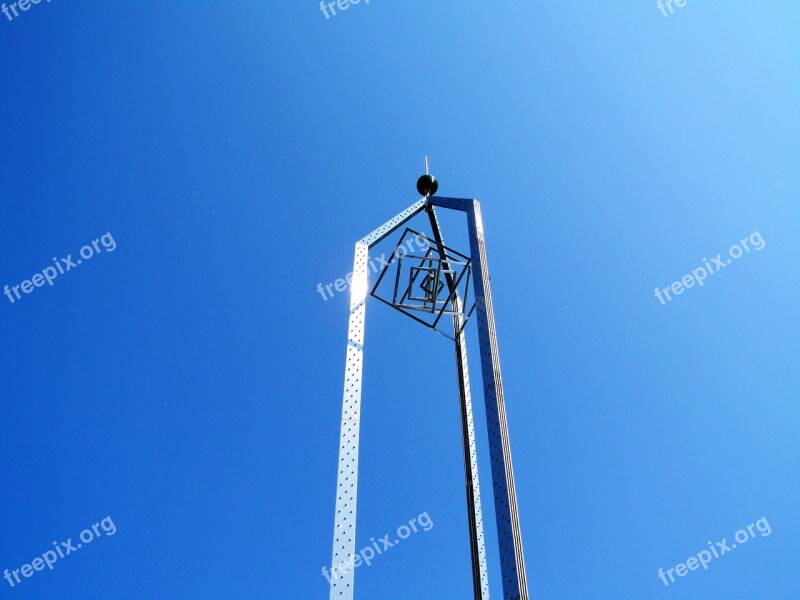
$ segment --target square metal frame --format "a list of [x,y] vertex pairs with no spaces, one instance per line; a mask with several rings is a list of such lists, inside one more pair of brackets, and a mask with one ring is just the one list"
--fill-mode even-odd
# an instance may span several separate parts
[[[451,340],[455,341],[454,337],[437,328],[442,316],[455,316],[455,309],[448,310],[448,306],[456,306],[453,302],[458,292],[458,288],[467,274],[473,272],[472,258],[429,238],[420,232],[407,227],[401,236],[399,241],[370,292],[371,296]],[[431,310],[415,305],[406,304],[406,300],[415,300],[406,294],[414,281],[410,281],[405,293],[397,300],[401,270],[401,263],[402,259],[420,260],[422,265],[426,261],[437,261],[436,269],[438,281],[441,281],[442,264],[450,265],[455,264],[463,267],[455,279],[455,289],[450,289],[447,298],[435,302]],[[418,238],[424,238],[430,246],[423,256],[408,255],[398,255],[396,250],[402,246],[402,242],[409,233]],[[397,273],[395,278],[394,291],[391,302],[378,294],[378,289],[392,266],[397,259]],[[431,324],[420,318],[411,311],[431,313],[437,316]],[[466,314],[461,313],[463,317],[462,330],[473,313],[477,303],[473,303]],[[471,277],[466,277],[464,298],[468,298]],[[434,250],[439,253],[438,257],[432,256]],[[448,272],[452,270],[448,265]]]

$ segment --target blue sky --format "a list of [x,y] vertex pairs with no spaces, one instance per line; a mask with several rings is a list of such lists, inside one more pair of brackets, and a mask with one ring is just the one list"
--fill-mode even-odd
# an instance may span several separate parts
[[[553,599],[781,599],[798,597],[800,462],[798,275],[800,216],[800,8],[795,2],[692,1],[665,17],[654,2],[437,2],[373,0],[326,19],[317,2],[53,2],[34,5],[10,21],[0,13],[0,154],[0,285],[17,286],[108,233],[115,243],[14,301],[0,295],[2,386],[0,569],[15,570],[109,516],[116,528],[13,586],[0,579],[0,598],[326,598],[322,565],[330,566],[348,300],[343,292],[324,302],[316,289],[350,272],[355,241],[417,200],[414,183],[428,154],[443,195],[482,200],[528,578],[533,597]],[[377,301],[368,307],[359,489],[358,548],[426,512],[433,523],[356,572],[356,598],[470,598],[471,585],[456,381],[450,344]],[[657,575],[764,517],[771,529],[665,587]],[[756,232],[765,243],[663,305],[654,294]],[[500,598],[486,437],[481,406],[476,408],[491,586]],[[442,215],[448,245],[466,250],[464,219]],[[473,331],[469,337],[473,387],[480,388]]]

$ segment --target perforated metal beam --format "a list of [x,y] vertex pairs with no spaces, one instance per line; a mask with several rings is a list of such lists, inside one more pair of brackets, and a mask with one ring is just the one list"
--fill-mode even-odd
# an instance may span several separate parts
[[[482,514],[478,467],[466,342],[464,330],[464,318],[461,313],[463,309],[460,297],[455,289],[456,283],[453,276],[448,273],[446,277],[451,294],[455,291],[453,325],[459,390],[466,491],[473,581],[473,593],[475,600],[489,600],[489,588]],[[430,204],[427,209],[435,241],[441,246],[445,245],[434,207]]]
[[422,199],[356,243],[351,294],[340,437],[337,484],[337,493],[331,573],[330,600],[353,600],[354,588],[354,570],[337,568],[345,564],[355,555],[359,438],[365,322],[365,306],[368,290],[369,249],[401,226],[424,209],[426,202]]
[[498,348],[485,246],[484,234],[479,201],[440,197],[433,197],[428,200],[432,205],[467,212],[471,256],[474,263],[473,276],[485,402],[498,538],[500,553],[504,600],[529,600],[528,590],[515,488]]

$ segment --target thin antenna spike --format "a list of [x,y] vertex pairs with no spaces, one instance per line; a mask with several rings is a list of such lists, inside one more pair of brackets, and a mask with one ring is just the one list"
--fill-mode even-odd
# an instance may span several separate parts
[[417,181],[417,190],[422,196],[427,197],[435,195],[438,190],[438,183],[435,177],[429,174],[429,167],[428,156],[425,156],[425,174],[420,177]]

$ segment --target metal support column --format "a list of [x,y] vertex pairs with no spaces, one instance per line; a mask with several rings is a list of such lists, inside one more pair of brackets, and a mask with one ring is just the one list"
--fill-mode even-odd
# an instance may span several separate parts
[[504,596],[506,600],[529,600],[515,488],[508,429],[501,375],[500,363],[482,221],[479,202],[473,199],[471,209],[467,213],[470,242],[470,252],[476,264],[472,269],[475,291],[480,351],[492,473]]
[[425,199],[419,201],[371,233],[356,244],[351,292],[349,323],[339,449],[335,522],[331,574],[330,600],[353,600],[354,571],[346,566],[355,554],[355,544],[360,418],[365,320],[365,304],[368,292],[369,249],[424,209]]
[[498,350],[482,221],[479,201],[441,197],[430,197],[429,202],[435,206],[467,212],[471,256],[473,261],[473,274],[481,360],[494,496],[496,521],[500,555],[504,600],[529,600],[528,590],[515,488]]
[[[461,300],[456,291],[453,303],[453,325],[460,400],[460,409],[468,516],[474,596],[475,600],[489,600],[489,589],[483,526],[476,446],[465,334]],[[445,246],[434,207],[428,204],[427,210],[435,241],[441,246]],[[455,281],[451,273],[446,272],[446,279],[450,293],[455,291]]]

